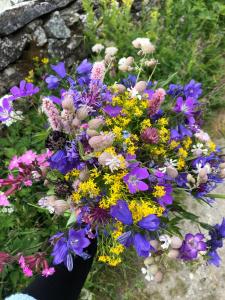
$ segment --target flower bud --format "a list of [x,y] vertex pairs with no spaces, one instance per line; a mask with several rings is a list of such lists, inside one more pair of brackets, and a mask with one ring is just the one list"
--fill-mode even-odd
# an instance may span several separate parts
[[74,104],[73,97],[71,94],[67,93],[64,94],[64,100],[63,98],[62,105],[63,109],[70,110],[68,111],[74,112],[75,110]]
[[81,171],[79,175],[79,179],[82,181],[86,181],[89,177],[90,176],[89,171],[87,167],[86,167],[82,170]]
[[145,62],[145,66],[148,67],[152,67],[156,65],[157,64],[157,60],[153,59],[151,59],[146,61]]
[[140,81],[136,83],[134,87],[138,92],[140,94],[142,94],[145,90],[147,86],[147,83],[144,81]]
[[175,249],[171,249],[168,253],[168,257],[172,259],[176,259],[179,255],[179,251]]
[[156,250],[157,250],[159,246],[159,242],[156,240],[151,240],[150,243],[152,247]]
[[198,180],[200,184],[202,183],[206,183],[208,180],[208,176],[206,175],[201,177],[199,176],[198,175]]
[[194,177],[190,174],[188,174],[187,177],[187,181],[193,183],[194,185],[195,181]]
[[225,178],[225,169],[222,169],[219,175],[221,179],[222,178]]
[[90,107],[86,105],[87,106],[83,106],[78,109],[76,113],[76,117],[80,120],[82,121],[82,120],[86,119],[90,111]]
[[225,163],[220,163],[222,164],[219,164],[220,169],[225,169]]
[[205,168],[201,168],[199,171],[199,175],[198,173],[199,177],[204,178],[207,174],[207,169]]
[[72,126],[76,128],[80,126],[81,122],[78,118],[75,117],[72,122]]
[[182,244],[182,240],[178,237],[177,236],[173,236],[171,239],[171,247],[175,249],[179,249],[180,248]]
[[124,85],[120,84],[116,84],[114,85],[116,89],[116,92],[120,93],[124,93],[126,91],[126,87]]
[[111,133],[110,133],[106,135],[102,135],[91,137],[89,140],[89,144],[94,150],[95,151],[101,151],[109,147],[113,144],[114,139],[114,135]]
[[103,126],[105,122],[104,119],[99,117],[100,118],[95,118],[89,121],[88,124],[89,128],[92,129],[98,129],[102,124]]
[[177,169],[172,166],[170,166],[166,168],[166,171],[167,175],[171,177],[171,178],[175,178],[178,176],[178,172]]
[[91,137],[99,135],[99,134],[96,130],[92,129],[87,129],[87,131],[86,131],[89,137],[90,136]]
[[56,196],[52,195],[51,196],[47,196],[43,198],[45,199],[46,206],[50,206],[54,207],[55,201],[57,200]]
[[69,210],[69,205],[66,201],[62,200],[56,200],[53,206],[56,214],[58,215],[63,214],[68,208]]

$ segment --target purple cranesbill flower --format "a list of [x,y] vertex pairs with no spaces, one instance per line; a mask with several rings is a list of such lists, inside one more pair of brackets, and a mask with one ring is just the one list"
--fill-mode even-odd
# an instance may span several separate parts
[[190,97],[191,97],[195,99],[198,99],[201,95],[202,94],[201,83],[195,82],[195,80],[191,80],[188,84],[184,86],[184,95],[187,97],[185,98]]
[[11,101],[9,97],[3,99],[0,107],[0,121],[4,121],[3,122],[9,119],[10,117],[10,113],[11,113],[13,109],[11,105]]
[[133,168],[127,175],[126,174],[123,178],[124,181],[128,186],[130,193],[135,193],[139,191],[145,191],[149,189],[148,185],[141,179],[145,179],[149,177],[149,172],[148,174],[147,168],[141,168],[135,167],[137,168]]
[[129,209],[127,202],[122,200],[118,200],[116,205],[112,206],[110,210],[110,215],[118,220],[124,224],[129,225],[131,225],[133,222],[132,218],[132,214]]
[[170,84],[169,87],[168,91],[167,89],[167,94],[173,96],[171,97],[176,97],[182,94],[183,92],[183,86],[179,84]]
[[192,115],[195,111],[196,105],[197,105],[197,101],[193,98],[189,97],[185,100],[184,101],[182,97],[178,97],[176,103],[175,108],[174,106],[174,111],[179,113],[180,112],[184,113],[184,115],[188,116]]
[[142,218],[137,224],[142,228],[147,230],[150,231],[156,231],[159,227],[160,222],[159,218],[155,215],[153,214],[151,214],[147,216]]
[[87,59],[84,59],[77,68],[76,71],[79,75],[87,74],[91,72],[92,66],[93,65],[89,62],[88,61]]
[[51,69],[57,73],[57,74],[60,78],[64,78],[66,77],[66,73],[65,64],[64,62],[60,62],[56,65],[51,65]]
[[80,255],[83,253],[84,249],[90,245],[90,240],[85,236],[86,234],[85,230],[81,229],[76,231],[77,230],[71,229],[69,231],[68,243],[70,248],[75,254]]
[[49,75],[49,76],[45,78],[45,81],[48,85],[48,89],[55,89],[57,88],[59,84],[59,80],[58,77],[57,77],[53,75]]
[[134,246],[138,255],[142,257],[148,257],[150,252],[153,248],[150,244],[150,243],[146,238],[146,237],[139,233],[138,233],[134,235],[134,239],[133,240]]
[[210,251],[208,254],[209,258],[208,259],[208,263],[211,264],[212,264],[218,267],[220,266],[221,259],[217,252],[218,251]]
[[103,110],[104,110],[106,114],[107,114],[111,117],[117,117],[120,113],[122,111],[122,107],[118,106],[114,106],[108,105],[106,106],[105,106]]
[[200,233],[198,233],[194,235],[190,233],[188,234],[186,234],[185,239],[182,244],[181,248],[179,250],[180,254],[180,258],[184,260],[193,260],[197,258],[198,254],[198,252],[207,250],[206,249],[206,243],[202,240],[204,239],[204,235]]
[[10,89],[10,93],[12,94],[14,100],[21,97],[31,96],[39,92],[39,88],[34,86],[32,83],[28,83],[24,80],[22,80],[19,85],[19,87],[15,86]]

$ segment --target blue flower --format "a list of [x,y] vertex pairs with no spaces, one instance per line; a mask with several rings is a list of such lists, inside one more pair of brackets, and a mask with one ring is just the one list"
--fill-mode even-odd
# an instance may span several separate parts
[[14,100],[21,97],[31,96],[39,92],[40,89],[39,88],[34,86],[32,83],[28,83],[24,80],[22,80],[19,85],[19,87],[15,86],[10,89],[10,91],[13,97],[13,101]]
[[217,252],[216,251],[212,251],[208,253],[209,258],[208,261],[209,264],[212,264],[218,267],[220,266],[221,259]]
[[48,89],[55,89],[57,88],[59,84],[59,80],[56,76],[52,75],[50,75],[44,79],[46,80],[45,81],[48,85]]
[[195,99],[198,99],[201,95],[202,94],[201,83],[195,82],[195,80],[191,80],[188,84],[184,86],[184,95],[187,97],[191,97]]
[[153,248],[150,244],[150,243],[146,238],[146,237],[139,233],[136,233],[134,237],[134,246],[138,255],[144,257],[148,257],[151,249],[152,251],[153,249]]
[[122,200],[118,200],[116,205],[112,206],[110,210],[110,215],[118,220],[124,224],[128,225],[132,225],[133,221],[132,219],[132,215],[129,209],[127,202]]
[[64,62],[60,62],[56,65],[51,65],[52,70],[56,72],[59,77],[64,78],[66,77],[66,73],[65,64]]
[[137,77],[134,75],[129,74],[128,77],[121,80],[121,85],[122,83],[125,87],[129,88],[133,87],[136,83]]
[[137,223],[140,227],[149,231],[154,231],[158,229],[159,227],[160,222],[159,218],[155,215],[153,214],[151,214],[143,218]]
[[181,95],[183,91],[183,89],[182,85],[178,84],[170,84],[169,87],[168,91],[167,89],[167,94],[171,95],[172,97],[176,97]]
[[118,237],[117,241],[121,244],[125,246],[126,247],[130,247],[133,243],[133,236],[131,231],[129,231],[124,233],[119,237]]
[[93,65],[89,62],[88,61],[87,59],[84,59],[78,67],[77,66],[76,72],[80,75],[86,74],[91,72],[92,66]]
[[68,243],[70,248],[75,254],[80,255],[82,254],[84,249],[89,246],[90,242],[90,240],[89,239],[85,237],[85,230],[81,229],[77,231],[73,229],[71,229],[69,230],[69,234]]

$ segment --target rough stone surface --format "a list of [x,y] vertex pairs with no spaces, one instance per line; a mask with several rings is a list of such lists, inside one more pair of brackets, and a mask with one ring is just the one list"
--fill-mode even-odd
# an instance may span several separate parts
[[47,42],[47,38],[46,34],[44,30],[41,26],[38,26],[34,32],[33,35],[34,40],[35,40],[38,47],[40,47],[46,44]]
[[61,12],[61,16],[68,27],[69,27],[75,24],[75,23],[79,22],[80,18],[80,14],[76,11],[78,11],[78,6],[76,5],[77,6],[73,5],[75,6],[69,6],[71,7],[62,10]]
[[26,45],[30,38],[28,34],[18,34],[11,37],[7,37],[0,39],[0,70],[2,70],[6,67],[11,63],[17,60],[21,55]]
[[57,12],[54,12],[49,20],[45,23],[44,27],[48,37],[52,38],[61,39],[66,39],[70,37],[71,35],[70,29],[67,27],[64,21],[59,12],[60,11],[55,11]]
[[0,13],[0,36],[2,36],[10,34],[21,28],[33,20],[39,17],[57,9],[62,8],[66,6],[70,3],[76,1],[72,0],[54,0],[48,1],[34,0],[33,1],[23,2],[15,6]]

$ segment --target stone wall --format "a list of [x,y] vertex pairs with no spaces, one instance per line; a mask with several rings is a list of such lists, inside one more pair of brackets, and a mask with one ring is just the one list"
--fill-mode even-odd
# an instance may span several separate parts
[[1,74],[0,79],[0,95],[6,93],[9,87],[18,83],[28,72],[32,65],[32,59],[34,56],[53,57],[66,60],[68,66],[71,66],[73,62],[82,58],[85,56],[83,44],[83,25],[85,21],[85,16],[82,10],[81,0],[0,0],[0,70]]

